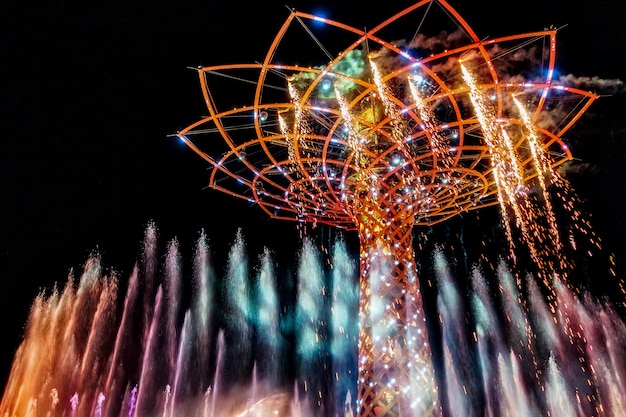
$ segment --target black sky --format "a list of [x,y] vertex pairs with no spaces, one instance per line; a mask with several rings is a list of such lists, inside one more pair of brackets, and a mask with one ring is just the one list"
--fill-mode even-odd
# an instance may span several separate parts
[[[252,62],[261,58],[288,13],[285,2],[244,0],[223,2],[208,0],[81,2],[7,1],[0,3],[0,89],[2,132],[0,147],[0,378],[2,386],[21,336],[30,304],[38,292],[66,279],[70,268],[79,268],[93,250],[101,250],[104,263],[126,276],[137,259],[146,223],[155,221],[164,240],[179,238],[183,253],[189,254],[200,230],[204,228],[213,247],[223,254],[240,226],[253,243],[279,248],[281,241],[297,238],[296,225],[267,220],[259,209],[205,188],[209,166],[178,141],[167,137],[205,114],[195,71],[186,67],[235,62]],[[516,1],[450,1],[483,38],[564,26],[557,38],[558,68],[564,74],[625,80],[626,3],[619,0],[580,2],[546,0]],[[621,262],[626,264],[625,224],[626,100],[619,94],[599,100],[572,133],[574,153],[587,169],[575,177],[581,196],[588,201],[597,231]],[[370,27],[413,2],[401,0],[367,6],[361,1],[293,1],[288,6],[304,11],[317,12],[358,27]]]

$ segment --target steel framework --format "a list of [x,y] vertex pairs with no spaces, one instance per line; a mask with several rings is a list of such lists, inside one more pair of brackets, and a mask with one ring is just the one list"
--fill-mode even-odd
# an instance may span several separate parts
[[[177,136],[211,165],[210,187],[256,204],[272,218],[327,225],[357,231],[360,239],[360,309],[358,413],[361,417],[441,415],[441,408],[412,246],[412,230],[414,225],[431,225],[467,211],[498,204],[499,195],[497,148],[503,145],[487,138],[487,129],[507,137],[514,160],[512,169],[525,185],[541,175],[529,138],[537,137],[551,168],[570,160],[572,155],[561,138],[598,96],[571,86],[558,85],[553,79],[555,61],[556,29],[481,40],[463,18],[444,0],[421,0],[371,29],[363,30],[292,9],[261,62],[197,67],[208,115],[179,132]],[[426,17],[438,13],[452,25],[446,36],[435,25],[430,37]],[[326,49],[326,43],[348,45],[334,55]],[[514,100],[526,108],[532,127],[519,113]],[[480,117],[475,105],[477,95],[489,117]],[[253,102],[242,105],[234,100],[247,92]],[[477,83],[472,87],[463,76],[464,67]],[[399,39],[414,36],[404,41],[385,41],[393,33]]]

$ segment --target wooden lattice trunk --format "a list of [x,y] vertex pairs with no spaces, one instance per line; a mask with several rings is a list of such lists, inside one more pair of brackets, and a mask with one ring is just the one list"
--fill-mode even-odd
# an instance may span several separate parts
[[359,417],[371,417],[440,416],[441,412],[422,300],[416,269],[412,244],[412,234],[414,207],[406,202],[385,204],[385,199],[364,198],[355,214],[358,219],[361,252],[360,256],[359,359],[358,393],[357,406]]

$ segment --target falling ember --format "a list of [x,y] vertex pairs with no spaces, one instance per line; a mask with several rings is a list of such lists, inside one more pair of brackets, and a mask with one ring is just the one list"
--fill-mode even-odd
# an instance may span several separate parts
[[[494,107],[487,98],[486,94],[479,89],[474,78],[465,65],[461,64],[464,79],[470,90],[470,96],[492,158],[493,175],[498,189],[498,201],[500,205],[505,229],[511,247],[510,254],[512,259],[516,260],[516,254],[509,209],[513,212],[515,225],[518,227],[534,261],[540,269],[549,275],[554,272],[566,277],[567,259],[562,253],[563,247],[549,190],[550,185],[562,190],[567,185],[558,172],[554,169],[527,111],[516,97],[512,97],[526,131],[517,133],[521,136],[513,140],[507,130],[507,126],[498,120]],[[532,167],[541,197],[541,206],[532,200],[529,186],[525,182],[521,160],[524,156],[519,156],[516,147],[524,141],[529,149],[531,164],[525,160],[524,166]]]
[[441,167],[445,170],[452,168],[454,163],[450,148],[450,143],[443,136],[438,122],[435,115],[427,105],[422,94],[413,81],[409,79],[408,83],[411,93],[418,115],[425,127],[425,130],[430,133],[431,142],[431,146],[438,161],[441,161]]
[[303,116],[304,112],[298,92],[292,83],[288,81],[288,88],[291,99],[295,106],[294,118],[293,135],[289,135],[286,127],[286,123],[281,115],[279,114],[281,131],[289,143],[289,158],[292,163],[297,163],[298,159],[297,150],[296,152],[297,147],[304,147],[303,139],[307,131],[306,121]]
[[470,90],[470,97],[478,120],[481,126],[491,157],[491,162],[497,193],[505,228],[511,246],[510,255],[515,260],[515,246],[511,226],[511,221],[508,216],[509,206],[514,213],[514,219],[516,224],[520,229],[534,261],[540,265],[541,259],[532,232],[534,221],[532,210],[526,198],[526,193],[522,191],[523,185],[516,154],[512,142],[504,129],[498,121],[494,110],[485,93],[479,89],[473,76],[465,65],[461,64],[463,78]]
[[279,126],[282,136],[286,138],[288,149],[288,158],[291,163],[296,163],[297,161],[296,151],[295,149],[294,142],[291,138],[292,135],[289,132],[287,123],[283,117],[279,113],[278,118]]
[[387,86],[384,82],[382,73],[376,64],[371,59],[369,61],[374,80],[378,93],[377,95],[384,106],[386,116],[391,119],[391,135],[398,147],[399,151],[404,153],[407,152],[405,139],[406,137],[407,129],[398,109],[398,105],[392,100],[394,96]]
[[362,146],[361,141],[362,138],[359,136],[359,132],[355,129],[356,124],[345,99],[337,88],[335,88],[335,94],[337,102],[343,118],[343,128],[345,129],[347,137],[347,142],[353,153],[353,158],[355,162],[356,170],[359,173],[359,169],[365,165],[365,160],[362,155],[361,150]]
[[548,245],[543,245],[554,248],[550,251],[556,256],[559,261],[559,270],[565,270],[566,266],[565,257],[560,255],[563,247],[559,233],[555,215],[548,189],[548,181],[560,186],[559,174],[553,169],[549,160],[545,154],[540,142],[534,126],[525,108],[516,97],[512,97],[526,128],[528,136],[528,142],[537,172],[537,176],[541,191],[545,207],[544,214],[548,222],[550,241]]

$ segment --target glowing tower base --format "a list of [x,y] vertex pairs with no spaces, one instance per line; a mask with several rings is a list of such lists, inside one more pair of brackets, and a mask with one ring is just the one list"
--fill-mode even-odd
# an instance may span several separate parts
[[359,365],[357,411],[359,416],[366,417],[393,416],[437,416],[441,414],[426,324],[419,284],[415,271],[414,254],[412,244],[413,213],[410,204],[395,204],[391,207],[381,207],[374,204],[364,205],[358,219],[361,252],[360,261],[360,294]]

